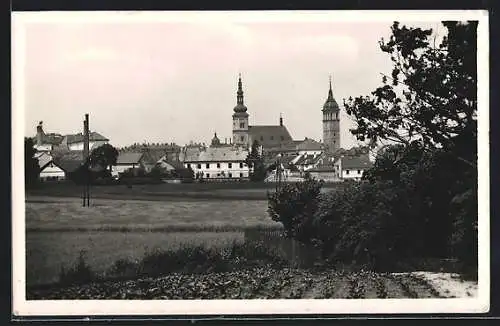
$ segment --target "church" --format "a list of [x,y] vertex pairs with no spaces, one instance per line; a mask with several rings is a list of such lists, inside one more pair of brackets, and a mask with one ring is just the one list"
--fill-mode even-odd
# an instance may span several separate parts
[[327,151],[334,152],[340,148],[340,128],[339,107],[333,96],[331,81],[327,99],[323,107],[323,144],[308,138],[301,140],[294,140],[286,127],[283,123],[283,118],[280,116],[278,125],[250,125],[248,109],[244,103],[244,95],[241,77],[241,74],[238,79],[237,104],[233,109],[232,122],[232,142],[235,146],[239,146],[250,149],[255,140],[261,145],[264,153],[272,155],[281,154],[286,156],[299,154],[300,151]]
[[[279,157],[284,171],[290,166],[290,175],[294,174],[293,169],[300,179],[309,171],[318,178],[333,181],[350,178],[359,179],[369,166],[368,155],[359,155],[359,149],[345,150],[340,147],[340,108],[333,96],[332,85],[330,78],[328,94],[322,109],[322,117],[323,141],[319,142],[309,138],[301,140],[294,140],[280,115],[279,124],[273,125],[251,125],[249,121],[250,115],[244,101],[244,94],[241,74],[238,79],[236,105],[233,109],[232,120],[232,136],[229,143],[222,143],[215,133],[209,147],[184,148],[181,152],[181,160],[186,168],[192,168],[195,174],[205,179],[248,179],[252,170],[246,165],[245,160],[254,142],[258,142],[266,166],[273,166]],[[272,174],[268,178],[273,179]]]

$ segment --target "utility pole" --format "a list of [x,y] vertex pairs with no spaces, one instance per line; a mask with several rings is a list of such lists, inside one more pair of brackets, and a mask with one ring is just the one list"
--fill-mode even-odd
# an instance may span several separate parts
[[89,114],[85,114],[84,126],[83,141],[83,152],[84,174],[84,178],[83,201],[83,207],[87,206],[88,208],[90,205],[90,173],[89,150]]

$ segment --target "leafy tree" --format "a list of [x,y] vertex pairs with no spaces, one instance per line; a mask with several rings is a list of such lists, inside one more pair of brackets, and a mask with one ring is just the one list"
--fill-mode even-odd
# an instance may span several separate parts
[[109,144],[104,144],[94,149],[90,154],[89,159],[91,166],[100,166],[107,169],[108,167],[111,172],[112,166],[116,164],[118,156],[119,155],[118,150]]
[[286,184],[274,193],[268,195],[268,213],[274,221],[282,223],[287,236],[295,238],[300,241],[308,244],[316,238],[317,232],[313,224],[314,216],[317,210],[319,202],[319,198],[323,182],[310,177],[308,180],[294,184]]
[[38,159],[34,157],[36,150],[34,147],[34,143],[32,139],[25,137],[24,143],[25,161],[25,185],[27,188],[31,187],[36,184],[40,172],[40,168],[38,163]]
[[264,165],[264,160],[260,152],[259,147],[260,149],[260,144],[258,141],[254,141],[252,145],[251,150],[246,159],[245,162],[252,170],[250,174],[250,179],[253,181],[263,181],[266,176],[266,169]]
[[350,98],[344,102],[347,113],[354,117],[357,127],[351,131],[361,141],[369,139],[374,143],[380,139],[393,141],[407,146],[412,140],[419,139],[426,148],[443,148],[453,154],[455,158],[473,168],[476,168],[477,106],[476,41],[477,22],[442,22],[448,32],[439,45],[435,45],[436,37],[432,35],[432,30],[424,30],[417,28],[400,27],[397,21],[392,26],[392,35],[388,41],[381,40],[380,45],[381,50],[390,55],[393,65],[391,76],[383,75],[382,80],[383,85],[379,87],[368,96]]

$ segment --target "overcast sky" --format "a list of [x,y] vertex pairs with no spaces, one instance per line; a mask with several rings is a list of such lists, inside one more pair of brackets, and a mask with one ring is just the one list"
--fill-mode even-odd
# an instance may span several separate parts
[[[25,24],[25,71],[24,75],[25,113],[25,136],[34,136],[38,121],[43,121],[45,132],[76,133],[81,131],[84,113],[90,113],[90,129],[110,138],[112,145],[122,146],[137,142],[175,142],[182,145],[192,140],[209,143],[215,130],[221,139],[231,137],[232,115],[236,100],[238,72],[242,74],[245,100],[250,118],[250,124],[278,124],[280,112],[283,114],[284,122],[294,139],[313,138],[320,141],[322,136],[321,110],[327,96],[329,75],[333,74],[333,94],[340,106],[348,96],[367,95],[381,83],[381,72],[389,72],[391,68],[390,57],[379,50],[378,41],[389,36],[393,17],[383,21],[372,22],[298,21],[254,22],[233,20],[207,21],[192,20],[160,21],[102,21],[42,22]],[[349,148],[356,142],[347,130],[353,125],[344,111],[341,115],[342,147]],[[409,25],[434,28],[440,25],[436,22],[410,22]]]

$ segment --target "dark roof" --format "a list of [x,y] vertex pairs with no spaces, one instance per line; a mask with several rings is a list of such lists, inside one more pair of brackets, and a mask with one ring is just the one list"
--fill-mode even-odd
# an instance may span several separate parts
[[372,163],[369,160],[367,155],[363,155],[359,156],[346,156],[341,158],[341,163],[342,169],[367,169],[372,167]]
[[258,126],[249,126],[249,134],[251,135],[252,139],[258,141],[264,148],[268,148],[277,147],[283,144],[291,142],[292,138],[290,134],[285,126],[275,125],[267,125],[269,126],[261,125],[262,126],[256,125]]
[[[78,134],[66,135],[67,139],[67,143],[70,144],[74,143],[83,142],[84,138],[82,132]],[[92,141],[108,141],[110,140],[96,132],[90,132],[89,136],[89,140]]]
[[300,141],[294,141],[296,144],[296,148],[298,151],[303,150],[322,150],[323,148],[322,144],[321,143],[314,140],[306,137],[304,140]]
[[330,112],[335,112],[339,110],[339,107],[333,96],[331,85],[331,81],[330,83],[330,87],[327,99],[323,107],[323,111]]
[[139,152],[120,152],[118,156],[117,161],[117,165],[120,164],[126,165],[129,164],[139,164],[139,163],[142,158],[144,154],[145,153]]
[[305,155],[301,156],[295,164],[296,165],[308,165],[317,163],[320,158],[320,155],[319,155],[307,154],[309,155]]
[[335,170],[334,166],[332,165],[320,165],[318,166],[313,168],[307,171],[314,172],[334,172]]

